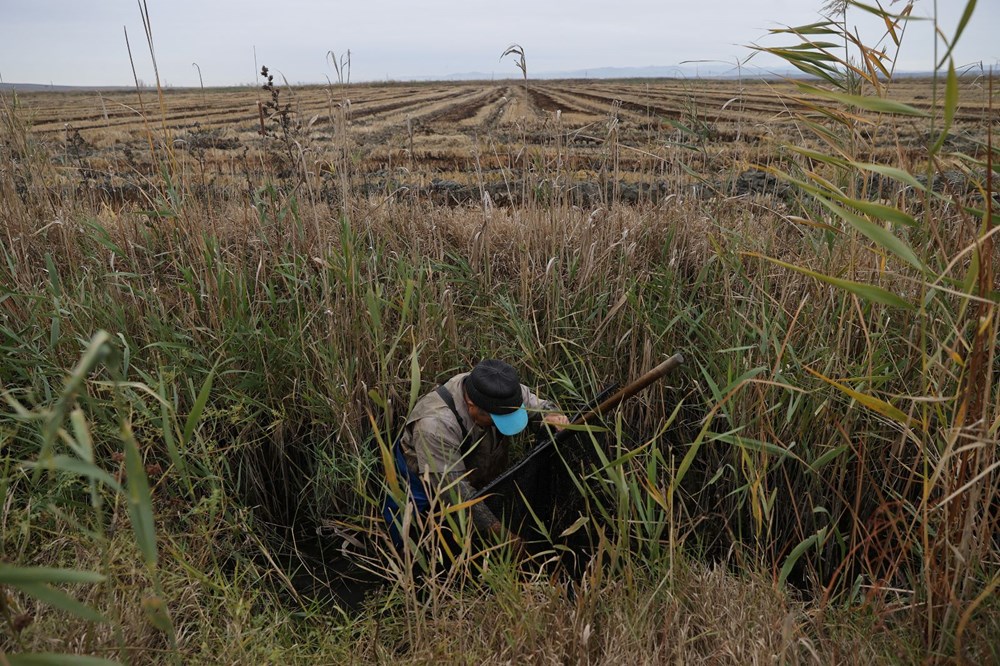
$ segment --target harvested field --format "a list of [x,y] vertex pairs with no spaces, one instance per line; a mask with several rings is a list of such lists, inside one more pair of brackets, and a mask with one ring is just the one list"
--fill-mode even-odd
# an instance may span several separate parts
[[[148,152],[150,130],[172,138],[168,150],[184,171],[202,182],[201,194],[231,197],[242,185],[248,163],[263,175],[293,185],[304,180],[302,170],[330,175],[328,198],[342,196],[344,188],[372,196],[407,196],[453,203],[481,201],[485,192],[497,203],[519,201],[534,192],[588,206],[619,196],[625,203],[654,202],[669,194],[732,195],[774,186],[751,171],[784,160],[780,146],[796,136],[793,114],[808,111],[808,101],[793,102],[794,82],[653,80],[649,81],[552,81],[508,82],[360,85],[280,89],[280,104],[288,106],[286,132],[273,110],[262,126],[258,103],[267,101],[267,92],[252,90],[166,90],[160,101],[154,92],[74,93],[37,93],[20,96],[37,136],[62,167],[63,186],[120,204],[122,191],[137,191],[158,174],[150,161],[134,157]],[[880,137],[864,160],[878,162],[909,158],[914,169],[928,138],[917,121],[896,122],[890,130],[869,117]],[[950,141],[958,150],[982,140],[987,114],[985,90],[976,80],[961,81],[962,100]],[[894,97],[923,111],[932,107],[931,82],[917,79],[894,84]],[[821,150],[819,140],[811,138],[800,145]],[[334,172],[347,178],[334,184]]]

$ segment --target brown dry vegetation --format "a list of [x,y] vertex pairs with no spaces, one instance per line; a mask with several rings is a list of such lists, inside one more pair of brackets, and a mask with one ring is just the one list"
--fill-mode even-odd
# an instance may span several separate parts
[[[982,161],[998,116],[984,80],[964,78],[947,150],[929,162],[927,120],[861,113],[852,158],[932,174],[929,190],[857,170],[842,182],[855,204],[882,203],[920,222],[888,227],[941,275],[947,293],[767,169],[834,178],[827,166],[789,149],[829,147],[805,129],[792,83],[717,81],[543,81],[328,86],[279,91],[291,114],[258,119],[264,91],[228,90],[133,92],[23,95],[2,100],[0,314],[5,498],[0,517],[4,561],[103,572],[107,582],[68,588],[111,621],[88,621],[19,593],[4,596],[4,651],[68,651],[140,661],[479,663],[878,663],[954,657],[982,663],[1000,655],[997,586],[997,373],[996,320],[996,285],[958,293],[975,267],[1000,263],[975,210],[993,195],[959,152]],[[382,482],[379,440],[390,440],[411,395],[483,356],[516,360],[527,380],[570,407],[609,381],[631,378],[680,349],[690,358],[684,373],[644,393],[608,422],[616,445],[642,444],[637,455],[595,476],[613,491],[614,536],[593,516],[600,554],[573,587],[549,563],[463,562],[474,581],[413,580],[387,548],[376,519]],[[106,483],[98,492],[43,451],[76,454],[92,438],[92,463],[129,484],[148,475],[157,536],[142,535],[137,502]],[[328,594],[353,557],[381,570],[389,582],[357,613],[345,614]],[[932,111],[931,81],[893,83],[893,98]],[[332,523],[334,558],[322,563],[298,539]],[[830,276],[884,288],[903,306],[831,287]],[[99,329],[111,332],[91,361],[68,374]],[[48,475],[33,476],[20,461],[39,461]]]

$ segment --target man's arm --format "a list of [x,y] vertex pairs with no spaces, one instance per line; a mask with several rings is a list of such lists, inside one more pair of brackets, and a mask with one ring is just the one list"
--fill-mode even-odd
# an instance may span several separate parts
[[523,402],[529,414],[529,424],[533,431],[538,432],[543,423],[548,424],[559,430],[564,426],[570,424],[567,416],[559,411],[558,407],[554,402],[542,399],[530,391],[527,387],[522,385]]
[[[486,505],[485,501],[479,501],[472,505],[470,509],[474,526],[478,533],[499,542],[505,539],[510,541],[516,559],[524,558],[525,546],[523,539],[515,533],[508,530]],[[445,489],[445,496],[450,498],[452,503],[460,503],[463,499],[474,497],[477,491],[466,481],[462,478],[462,472],[448,472],[442,475],[429,474],[429,480],[436,484],[436,488]]]

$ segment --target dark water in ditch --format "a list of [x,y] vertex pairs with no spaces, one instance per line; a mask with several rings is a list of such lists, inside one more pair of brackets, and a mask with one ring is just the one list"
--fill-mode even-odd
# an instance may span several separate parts
[[282,569],[295,593],[286,588],[285,592],[290,601],[305,603],[313,601],[338,608],[347,613],[354,613],[360,610],[367,599],[376,594],[386,585],[386,579],[370,570],[363,564],[364,558],[355,553],[356,541],[352,538],[349,542],[335,534],[318,533],[312,528],[302,528],[302,533],[292,541],[276,549],[274,556],[275,563]]
[[[536,446],[520,461],[481,492],[485,502],[506,525],[524,538],[530,553],[551,552],[556,543],[563,570],[570,580],[579,576],[590,559],[591,547],[588,529],[582,529],[581,517],[588,514],[579,479],[598,461],[591,442],[571,439],[561,443],[551,441]],[[283,536],[276,541],[273,553],[276,563],[284,572],[294,591],[287,594],[298,602],[310,600],[332,604],[348,613],[357,612],[367,599],[381,591],[388,581],[365,564],[373,547],[356,536],[362,531],[347,534],[335,529],[318,529],[315,524],[300,523],[279,531]]]

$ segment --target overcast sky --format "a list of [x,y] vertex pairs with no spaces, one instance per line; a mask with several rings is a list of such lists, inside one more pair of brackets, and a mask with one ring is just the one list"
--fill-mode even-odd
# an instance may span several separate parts
[[[670,66],[685,60],[722,60],[730,62],[748,57],[750,42],[778,45],[779,41],[765,36],[769,28],[815,22],[823,0],[491,0],[325,0],[147,0],[162,82],[177,86],[198,85],[197,61],[206,86],[242,84],[255,81],[254,58],[284,75],[289,82],[322,82],[336,77],[326,58],[327,51],[352,53],[352,80],[386,80],[477,71],[501,77],[520,77],[512,59],[499,62],[499,54],[514,41],[524,46],[529,73],[608,67]],[[139,77],[149,83],[154,78],[136,0],[0,0],[0,76],[5,82],[75,85],[131,85],[132,76],[122,28],[127,28]],[[1000,0],[981,0],[955,54],[958,66],[982,62],[988,67],[1000,62]],[[924,71],[932,69],[933,43],[928,23],[910,23],[897,68]],[[967,0],[938,0],[943,30],[952,36]],[[879,27],[857,10],[852,15],[868,39]],[[933,0],[918,0],[914,15],[927,16],[933,11]],[[754,58],[754,64],[774,66],[773,62]]]

